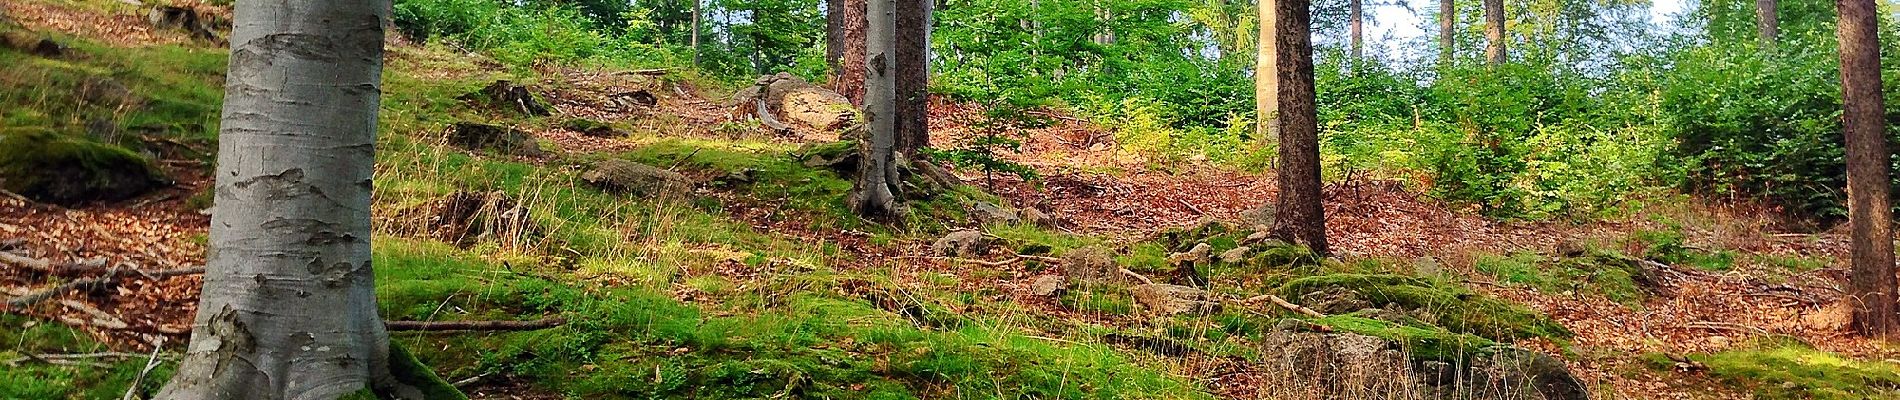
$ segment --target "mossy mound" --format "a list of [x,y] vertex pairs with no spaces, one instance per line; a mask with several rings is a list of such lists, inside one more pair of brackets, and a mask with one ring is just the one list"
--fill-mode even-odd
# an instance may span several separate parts
[[1544,338],[1562,342],[1573,336],[1571,332],[1549,318],[1521,306],[1471,292],[1467,289],[1436,283],[1426,279],[1399,275],[1375,274],[1326,274],[1295,279],[1281,286],[1279,290],[1288,299],[1299,301],[1307,295],[1329,289],[1344,289],[1355,293],[1375,305],[1394,305],[1407,311],[1419,311],[1436,317],[1427,322],[1454,332],[1472,334],[1499,341],[1507,341],[1529,338]]
[[1453,332],[1441,327],[1399,323],[1369,318],[1359,313],[1329,316],[1313,322],[1344,332],[1376,337],[1401,344],[1414,360],[1461,361],[1471,357],[1485,355],[1498,344],[1494,341],[1475,335]]
[[46,129],[16,128],[0,131],[0,187],[38,201],[64,205],[73,205],[97,201],[117,201],[137,196],[166,185],[166,179],[148,160],[126,149],[73,136],[59,134]]
[[1659,278],[1639,260],[1612,251],[1589,249],[1578,255],[1553,259],[1534,253],[1526,252],[1514,253],[1508,256],[1481,256],[1474,265],[1479,271],[1492,274],[1505,283],[1526,285],[1548,293],[1576,292],[1595,293],[1616,302],[1632,305],[1638,304],[1649,296],[1665,293],[1667,288],[1663,287]]
[[1748,388],[1760,399],[1851,399],[1900,398],[1900,365],[1876,360],[1857,360],[1818,350],[1806,344],[1790,339],[1783,338],[1764,340],[1744,348],[1690,358],[1707,366],[1709,375],[1731,384]]

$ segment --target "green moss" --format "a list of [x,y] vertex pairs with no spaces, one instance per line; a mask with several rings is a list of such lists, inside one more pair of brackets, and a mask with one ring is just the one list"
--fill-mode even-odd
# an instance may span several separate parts
[[[133,391],[144,399],[154,393],[169,379],[175,365],[169,362],[161,363],[142,379],[138,379],[147,359],[130,357],[119,359],[107,358],[87,361],[103,362],[106,366],[72,365],[53,365],[26,360],[16,365],[0,365],[0,399],[119,399],[137,379],[139,388]],[[74,354],[113,351],[102,344],[93,341],[89,335],[56,323],[44,323],[13,314],[0,314],[0,343],[7,343],[7,348],[0,351],[0,360],[10,360],[26,354]]]
[[1329,316],[1313,321],[1336,330],[1381,338],[1402,344],[1412,358],[1416,360],[1434,360],[1452,362],[1465,360],[1471,357],[1488,354],[1489,349],[1497,345],[1494,341],[1476,335],[1454,332],[1441,327],[1425,325],[1402,324],[1362,317],[1357,314]]
[[1900,397],[1900,366],[1880,360],[1857,360],[1821,351],[1792,340],[1770,339],[1746,348],[1705,355],[1698,355],[1689,357],[1708,366],[1710,375],[1727,383],[1748,388],[1762,399],[1860,399]]
[[468,400],[467,396],[448,382],[437,376],[435,372],[415,358],[406,348],[399,343],[392,341],[388,349],[389,355],[390,371],[396,381],[419,390],[423,395],[422,400]]
[[118,200],[155,188],[163,181],[162,174],[146,159],[126,149],[44,129],[26,128],[0,128],[0,188],[43,201],[67,204],[98,200]]
[[1059,299],[1059,303],[1065,308],[1079,312],[1096,315],[1129,315],[1134,312],[1133,295],[1124,288],[1111,286],[1099,286],[1101,287],[1071,289],[1063,294]]
[[1495,340],[1506,341],[1529,338],[1544,338],[1562,343],[1572,336],[1571,332],[1547,317],[1526,308],[1497,299],[1473,293],[1466,289],[1415,277],[1378,274],[1328,274],[1295,279],[1281,286],[1278,291],[1289,299],[1298,300],[1311,293],[1330,288],[1339,288],[1356,292],[1365,300],[1379,306],[1394,304],[1408,310],[1422,310],[1436,316],[1436,321],[1427,321],[1453,332],[1471,334]]
[[1616,253],[1592,248],[1583,256],[1562,258],[1554,260],[1532,252],[1517,252],[1507,256],[1485,255],[1478,258],[1474,265],[1475,269],[1493,275],[1504,283],[1526,285],[1547,293],[1583,292],[1597,294],[1614,301],[1628,305],[1639,305],[1651,289],[1641,286],[1636,279],[1646,272],[1635,261]]
[[1685,265],[1712,271],[1724,271],[1733,267],[1736,256],[1733,251],[1718,249],[1706,249],[1686,244],[1686,236],[1678,226],[1669,229],[1655,230],[1639,230],[1633,233],[1629,240],[1643,249],[1641,257],[1670,265]]

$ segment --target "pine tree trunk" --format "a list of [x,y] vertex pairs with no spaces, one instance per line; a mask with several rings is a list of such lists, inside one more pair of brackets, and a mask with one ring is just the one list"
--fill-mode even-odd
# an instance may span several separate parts
[[1484,15],[1486,19],[1486,29],[1485,34],[1487,41],[1486,57],[1489,63],[1493,65],[1501,65],[1508,60],[1507,49],[1503,0],[1483,0]]
[[1273,62],[1270,69],[1261,70],[1276,75],[1279,82],[1273,94],[1279,105],[1276,122],[1279,140],[1279,165],[1277,171],[1279,194],[1272,233],[1278,238],[1307,246],[1317,254],[1328,254],[1329,250],[1325,236],[1320,167],[1311,38],[1311,0],[1273,0],[1272,30],[1275,34]]
[[1456,11],[1453,0],[1439,0],[1439,21],[1440,27],[1439,36],[1440,64],[1447,65],[1454,61],[1455,53]]
[[379,393],[420,394],[394,381],[390,373],[389,340],[377,310],[371,263],[370,195],[380,90],[385,0],[332,0],[246,1],[237,2],[217,163],[217,200],[210,233],[210,256],[191,341],[177,372],[157,398],[190,400],[331,399],[372,388]]
[[1762,49],[1771,49],[1775,47],[1778,40],[1778,0],[1755,0],[1758,22],[1759,37]]
[[1364,54],[1363,47],[1363,7],[1362,0],[1349,0],[1349,28],[1351,59],[1356,61],[1363,59]]
[[900,213],[898,199],[900,179],[895,161],[898,119],[898,98],[896,73],[897,19],[898,2],[911,0],[868,0],[867,17],[866,65],[865,110],[870,135],[860,148],[864,152],[857,181],[847,202],[858,215],[873,219],[891,219]]
[[1838,36],[1840,48],[1844,114],[1843,118],[1848,170],[1849,220],[1851,227],[1851,298],[1857,301],[1854,317],[1856,330],[1864,335],[1883,338],[1895,332],[1896,281],[1890,197],[1890,157],[1884,134],[1884,102],[1882,88],[1875,0],[1839,0]]
[[1254,74],[1256,89],[1255,97],[1259,140],[1265,142],[1277,139],[1278,129],[1277,122],[1279,106],[1276,94],[1278,90],[1280,77],[1275,71],[1277,50],[1276,29],[1276,20],[1273,9],[1277,0],[1258,0],[1258,26],[1257,44],[1258,50]]
[[830,71],[829,81],[834,85],[842,78],[842,62],[844,55],[845,39],[844,26],[845,14],[843,9],[845,5],[845,0],[826,0],[825,3],[827,20],[826,25],[826,61]]
[[862,107],[866,105],[865,90],[867,75],[867,36],[868,24],[866,0],[843,0],[845,4],[843,20],[844,41],[839,79],[835,88],[837,92],[845,96],[852,104]]
[[896,124],[896,150],[907,155],[914,155],[917,150],[929,146],[928,118],[929,106],[928,85],[929,77],[928,58],[932,0],[898,0],[897,5],[895,56],[897,103]]

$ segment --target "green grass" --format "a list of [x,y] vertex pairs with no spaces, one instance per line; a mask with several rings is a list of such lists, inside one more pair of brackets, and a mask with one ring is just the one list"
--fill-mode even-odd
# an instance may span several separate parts
[[[0,65],[9,65],[0,73],[0,120],[13,127],[41,126],[58,131],[78,133],[85,131],[89,121],[99,119],[130,133],[113,141],[117,144],[139,145],[138,133],[146,133],[187,143],[208,150],[215,139],[223,90],[223,71],[227,60],[223,50],[201,49],[172,46],[117,48],[63,36],[60,41],[76,49],[82,56],[63,59],[46,59],[8,50],[0,50]],[[103,88],[112,86],[108,81],[124,86],[125,93]]]
[[1708,374],[1726,383],[1749,389],[1762,399],[1801,399],[1840,400],[1900,397],[1900,365],[1880,360],[1857,360],[1821,351],[1796,341],[1768,339],[1749,347],[1712,354],[1689,357],[1708,366]]
[[1597,294],[1616,302],[1632,306],[1639,305],[1647,296],[1646,289],[1639,285],[1633,274],[1642,274],[1641,267],[1625,256],[1597,249],[1589,249],[1584,256],[1553,259],[1533,252],[1516,252],[1505,256],[1493,255],[1480,255],[1474,264],[1476,270],[1495,276],[1502,283],[1529,286],[1544,292],[1555,294],[1576,292]]
[[[15,365],[0,364],[0,399],[117,399],[125,393],[146,363],[146,358],[98,358],[78,360],[103,365],[55,365],[38,361],[22,361]],[[84,333],[59,324],[36,321],[17,315],[0,313],[0,341],[5,347],[0,352],[0,362],[6,362],[30,354],[76,354],[114,351],[104,345],[96,342]],[[142,396],[148,396],[156,392],[172,373],[173,363],[161,364],[142,380],[135,392]]]
[[1388,304],[1396,305],[1405,310],[1421,310],[1436,316],[1436,320],[1427,322],[1457,333],[1471,334],[1499,341],[1509,341],[1532,338],[1541,338],[1565,344],[1573,334],[1550,318],[1522,306],[1472,292],[1465,288],[1421,278],[1400,275],[1339,273],[1313,276],[1292,280],[1279,288],[1279,292],[1288,299],[1301,299],[1307,294],[1330,288],[1340,288],[1353,291],[1367,301],[1381,307]]

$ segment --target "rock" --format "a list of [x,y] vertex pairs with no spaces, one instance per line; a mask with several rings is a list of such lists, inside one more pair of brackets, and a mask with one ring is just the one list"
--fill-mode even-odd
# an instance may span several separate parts
[[1253,243],[1268,240],[1271,236],[1271,232],[1265,230],[1261,230],[1250,234],[1244,240],[1245,243]]
[[1444,276],[1444,271],[1441,263],[1434,257],[1428,255],[1416,258],[1412,263],[1415,275],[1425,277]]
[[804,166],[816,168],[828,168],[842,174],[855,174],[857,170],[857,165],[862,156],[859,150],[859,143],[855,141],[841,141],[828,143],[813,143],[802,146],[798,153],[798,157]]
[[504,154],[526,156],[540,156],[546,154],[539,146],[538,141],[527,132],[502,126],[468,122],[459,122],[450,126],[446,134],[448,143],[453,146],[472,151],[492,150]]
[[1052,217],[1040,210],[1032,207],[1023,209],[1021,218],[1025,222],[1038,227],[1045,228],[1053,228],[1057,226],[1058,222]]
[[1554,250],[1556,255],[1563,257],[1579,257],[1584,255],[1587,251],[1588,247],[1583,241],[1575,239],[1566,239],[1559,241]]
[[1210,261],[1211,246],[1206,243],[1198,243],[1187,252],[1175,253],[1170,255],[1168,260],[1170,264],[1174,265],[1195,264],[1204,264]]
[[1391,342],[1377,337],[1348,333],[1329,334],[1286,329],[1279,329],[1261,336],[1261,347],[1276,351],[1263,353],[1264,359],[1259,364],[1269,381],[1279,383],[1267,387],[1263,394],[1268,398],[1367,398],[1368,394],[1381,394],[1380,398],[1421,398],[1413,395],[1418,389],[1410,379],[1393,379],[1410,375],[1409,358]]
[[968,205],[970,214],[975,220],[983,224],[1000,223],[1013,224],[1020,223],[1021,219],[1014,210],[1011,210],[998,205],[982,201],[973,201]]
[[778,120],[809,129],[824,132],[838,131],[856,125],[857,110],[846,97],[831,90],[816,86],[788,73],[758,77],[754,86],[734,94],[733,103],[736,115],[757,114],[764,117],[757,109],[761,103],[767,108],[766,112]]
[[1277,213],[1277,209],[1272,203],[1267,203],[1255,208],[1245,211],[1240,214],[1240,218],[1246,223],[1259,227],[1269,227],[1273,226]]
[[1218,258],[1220,262],[1230,264],[1237,264],[1244,263],[1251,250],[1248,246],[1240,246],[1224,252],[1220,254]]
[[171,184],[146,158],[124,148],[79,137],[59,134],[48,130],[19,128],[10,129],[0,128],[0,188],[37,201],[69,206],[98,201],[117,201],[134,197]]
[[77,97],[86,103],[114,108],[138,102],[138,97],[128,87],[116,80],[106,77],[92,76],[83,79],[80,84]]
[[1058,296],[1067,289],[1067,283],[1061,276],[1049,275],[1045,275],[1037,277],[1033,280],[1030,286],[1030,294],[1034,296]]
[[214,42],[222,42],[214,30],[225,27],[225,22],[208,13],[202,13],[192,8],[172,6],[157,6],[147,13],[147,21],[155,27],[162,29],[177,29],[189,32],[194,38]]
[[989,238],[980,231],[972,230],[958,230],[950,233],[934,242],[931,249],[935,255],[949,257],[973,257],[982,255],[991,245]]
[[[1585,385],[1571,374],[1563,362],[1545,354],[1512,347],[1493,348],[1493,355],[1473,359],[1470,374],[1478,381],[1480,398],[1523,398],[1522,393],[1535,392],[1545,400],[1587,400],[1589,396]],[[1502,397],[1510,394],[1521,394],[1517,396]]]
[[1219,302],[1212,294],[1204,290],[1186,286],[1167,284],[1141,284],[1131,289],[1137,302],[1154,312],[1164,315],[1190,314],[1197,315],[1209,315],[1219,310]]
[[503,192],[482,193],[462,191],[454,193],[437,200],[400,212],[396,232],[404,235],[430,237],[465,248],[471,246],[485,238],[505,238],[518,239],[534,231],[527,209]]
[[1070,250],[1061,255],[1061,267],[1064,273],[1070,280],[1080,283],[1094,284],[1117,283],[1124,282],[1125,276],[1120,273],[1121,268],[1116,262],[1112,253],[1100,246],[1088,246]]
[[617,93],[609,97],[614,104],[622,109],[643,108],[650,108],[655,107],[659,104],[659,99],[649,91],[643,90],[638,90],[634,91]]
[[608,124],[597,121],[586,119],[577,118],[570,119],[563,123],[562,128],[579,133],[591,137],[598,137],[615,138],[627,136],[628,133]]
[[1324,314],[1331,315],[1342,315],[1365,309],[1372,308],[1373,304],[1361,298],[1359,294],[1351,290],[1339,287],[1328,287],[1304,295],[1296,301],[1302,305]]
[[483,104],[491,108],[515,112],[527,116],[552,116],[550,109],[525,87],[519,86],[508,80],[498,80],[490,85],[478,91],[458,97],[460,100]]
[[685,176],[675,172],[631,161],[619,159],[608,159],[596,163],[579,177],[584,181],[596,188],[609,192],[658,199],[668,199],[684,197],[693,189],[693,182]]

